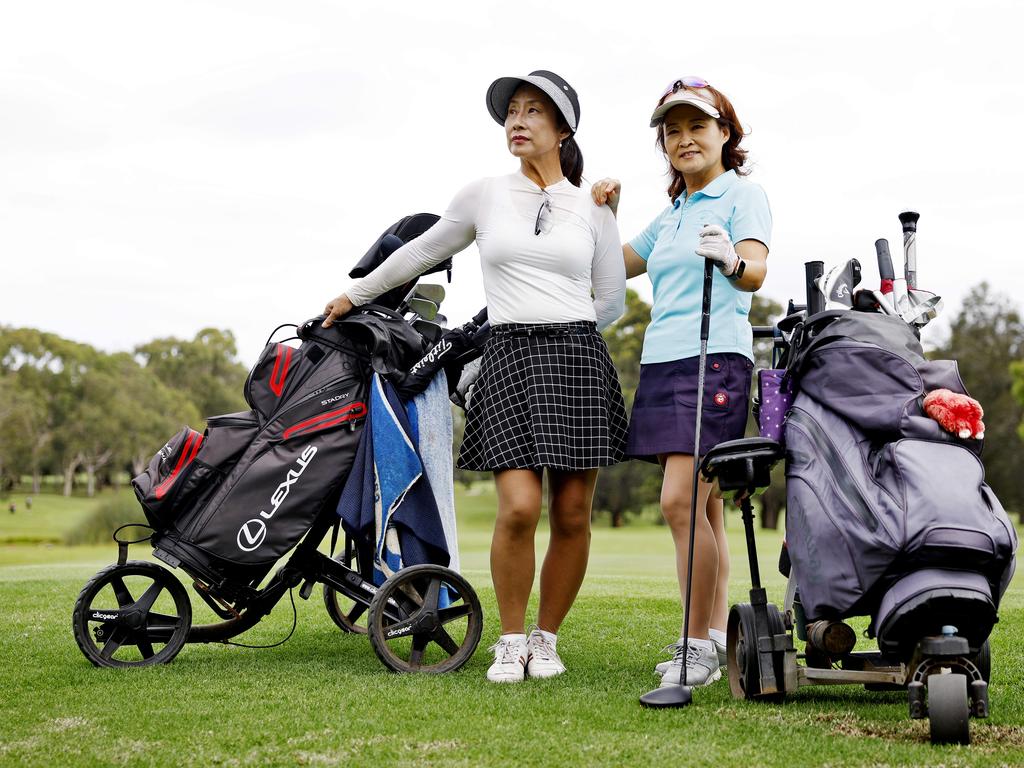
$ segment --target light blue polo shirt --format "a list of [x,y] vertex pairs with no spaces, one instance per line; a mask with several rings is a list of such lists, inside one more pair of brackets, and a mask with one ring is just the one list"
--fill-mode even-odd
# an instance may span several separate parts
[[[684,201],[679,197],[628,244],[647,262],[647,273],[653,284],[653,303],[651,321],[646,331],[641,362],[645,364],[673,361],[699,355],[704,259],[695,253],[699,232],[705,224],[718,224],[726,230],[734,244],[746,239],[758,240],[769,247],[772,223],[768,200],[762,188],[729,170],[719,176],[703,189],[692,194]],[[708,353],[739,353],[753,360],[751,327],[748,318],[752,293],[738,290],[716,268],[713,280],[708,347]]]

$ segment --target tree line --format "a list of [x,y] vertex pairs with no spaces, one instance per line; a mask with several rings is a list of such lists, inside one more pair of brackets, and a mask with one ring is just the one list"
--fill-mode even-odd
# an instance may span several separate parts
[[[1024,442],[1024,321],[1015,302],[983,282],[970,291],[952,322],[947,339],[927,352],[930,359],[956,359],[963,383],[985,410],[986,435],[983,456],[987,481],[1007,510],[1018,512],[1024,524],[1024,472],[1020,471]],[[602,470],[595,495],[595,508],[611,515],[613,525],[620,525],[627,516],[659,502],[661,470],[656,465],[633,461]],[[638,380],[643,334],[650,317],[650,307],[632,291],[627,292],[627,309],[622,317],[604,333],[619,374],[628,409],[632,402]],[[758,497],[762,525],[775,528],[785,503],[784,476],[781,466],[775,469],[772,486]],[[782,306],[754,294],[750,316],[752,325],[769,325],[782,314]],[[771,367],[771,343],[755,342],[755,368]],[[748,420],[747,435],[758,433],[752,418]]]
[[203,417],[245,408],[242,388],[248,371],[236,358],[236,343],[230,331],[203,329],[191,340],[159,338],[128,352],[109,353],[37,329],[0,327],[0,489],[8,488],[28,475],[34,494],[39,492],[43,475],[60,475],[64,495],[71,495],[78,474],[85,474],[87,495],[93,495],[100,483],[124,470],[139,474],[156,450],[184,424],[202,427]]
[[[207,328],[190,340],[162,337],[127,352],[109,353],[40,330],[0,326],[0,491],[28,476],[37,494],[43,475],[60,475],[65,495],[71,493],[78,476],[84,473],[88,495],[124,470],[137,475],[164,441],[185,424],[201,429],[204,417],[246,408],[242,392],[248,368],[238,361],[235,340],[230,331]],[[1019,469],[1024,439],[1024,323],[1015,302],[983,283],[970,291],[942,344],[929,353],[934,357],[957,360],[966,387],[985,407],[986,443],[983,457],[987,479],[1005,506],[1024,515],[1024,475]],[[621,525],[626,517],[658,503],[662,471],[657,465],[633,461],[602,470],[595,497],[595,508]],[[627,409],[631,406],[638,382],[643,337],[650,317],[650,306],[629,289],[624,315],[604,333],[619,374]],[[785,500],[781,473],[776,483],[761,498],[763,522],[774,527]],[[754,325],[768,325],[782,313],[781,305],[754,295],[750,318]],[[755,349],[757,368],[771,365],[771,342],[758,342]],[[457,470],[457,479],[468,481],[482,476]],[[456,410],[456,447],[461,432],[462,413]],[[751,420],[747,433],[757,432]]]

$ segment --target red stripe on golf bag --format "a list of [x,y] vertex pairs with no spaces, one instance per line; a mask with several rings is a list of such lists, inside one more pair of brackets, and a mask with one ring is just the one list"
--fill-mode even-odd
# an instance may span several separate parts
[[274,366],[269,382],[270,388],[279,398],[283,391],[293,351],[291,347],[279,343]]
[[168,477],[154,489],[154,493],[157,499],[161,499],[174,484],[176,479],[183,469],[189,465],[195,458],[203,441],[203,436],[198,432],[191,430],[174,469]]
[[364,402],[355,402],[347,405],[343,408],[328,412],[300,422],[286,429],[283,434],[283,439],[287,440],[292,436],[299,434],[308,434],[332,427],[350,420],[363,417],[368,412]]

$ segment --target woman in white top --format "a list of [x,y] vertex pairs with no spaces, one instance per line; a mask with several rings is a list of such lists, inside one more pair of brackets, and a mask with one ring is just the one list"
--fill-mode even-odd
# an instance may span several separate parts
[[[625,447],[626,419],[619,382],[600,331],[620,316],[624,307],[625,276],[615,219],[608,207],[594,207],[588,192],[580,189],[583,160],[573,136],[579,121],[579,103],[574,89],[558,75],[540,69],[527,76],[499,78],[486,93],[489,112],[504,127],[509,151],[521,161],[517,173],[474,181],[458,193],[437,225],[395,252],[370,275],[354,283],[327,305],[325,327],[352,309],[409,280],[476,241],[481,256],[484,287],[493,334],[485,349],[480,376],[468,410],[459,467],[494,473],[499,503],[491,550],[491,570],[502,626],[488,680],[513,683],[530,677],[551,677],[566,670],[556,651],[556,634],[583,581],[589,553],[591,505],[599,467],[620,462]],[[534,535],[541,514],[543,468],[548,470],[550,541],[542,569],[537,627],[526,636],[525,613],[535,574]]]

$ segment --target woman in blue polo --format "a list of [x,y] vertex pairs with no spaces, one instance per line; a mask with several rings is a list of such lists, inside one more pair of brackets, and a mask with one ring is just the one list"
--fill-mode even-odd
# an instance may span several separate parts
[[[657,130],[657,143],[669,162],[669,206],[623,248],[627,278],[646,273],[654,286],[651,319],[644,338],[640,377],[632,411],[627,451],[630,457],[659,461],[664,471],[660,506],[674,538],[681,598],[686,586],[695,429],[703,268],[705,259],[712,259],[718,268],[714,276],[699,456],[721,441],[739,438],[744,434],[753,361],[752,331],[748,318],[752,293],[764,282],[772,219],[764,190],[745,179],[742,126],[728,98],[703,80],[689,77],[673,82],[661,96],[650,122]],[[721,501],[710,497],[710,487],[702,483],[698,495],[691,603],[689,648],[678,642],[669,645],[674,658],[656,666],[664,685],[677,685],[685,663],[688,685],[705,685],[719,679],[725,659],[729,562]],[[620,185],[616,179],[603,179],[591,189],[595,202],[617,209]]]

